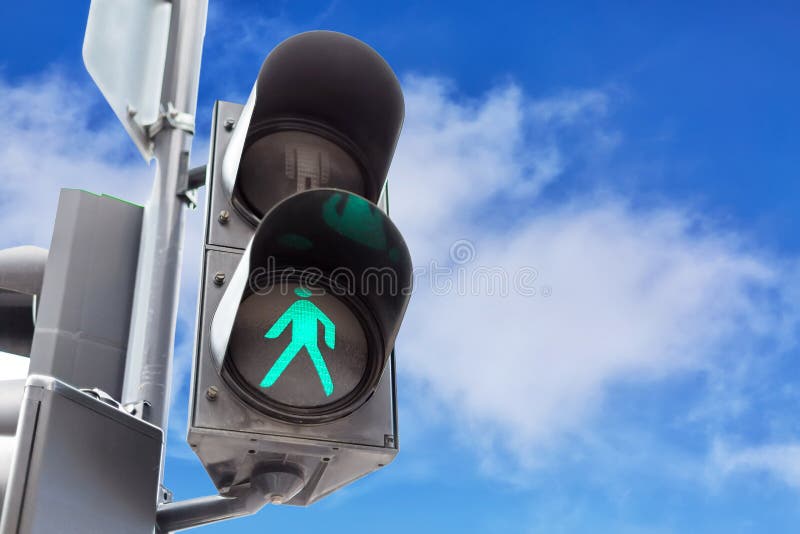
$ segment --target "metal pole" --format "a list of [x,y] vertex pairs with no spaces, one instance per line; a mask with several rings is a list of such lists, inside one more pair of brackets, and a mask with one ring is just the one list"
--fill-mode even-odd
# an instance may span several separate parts
[[179,289],[184,217],[184,201],[179,195],[184,192],[188,176],[188,163],[193,133],[193,119],[196,107],[202,46],[205,30],[208,0],[173,0],[168,50],[162,92],[162,104],[165,114],[153,139],[157,164],[153,189],[145,207],[122,397],[122,404],[141,406],[140,417],[164,429],[165,437],[169,412],[171,371]]
[[293,498],[303,487],[304,482],[302,474],[286,464],[270,465],[267,472],[252,475],[248,487],[240,487],[232,494],[225,497],[219,495],[163,504],[158,507],[156,521],[159,533],[163,534],[238,517],[255,514],[267,503],[279,504]]
[[164,504],[159,507],[157,514],[158,533],[166,534],[181,530],[198,527],[212,523],[254,514],[260,510],[267,502],[254,498],[228,498],[217,495]]

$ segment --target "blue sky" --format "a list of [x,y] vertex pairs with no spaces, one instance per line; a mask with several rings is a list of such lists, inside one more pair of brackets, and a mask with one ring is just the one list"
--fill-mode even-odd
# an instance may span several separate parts
[[[213,101],[244,101],[267,51],[293,33],[318,28],[348,32],[375,47],[397,71],[406,94],[407,118],[392,170],[392,216],[408,239],[416,266],[450,265],[470,275],[480,268],[535,272],[534,294],[438,291],[421,279],[398,342],[401,453],[392,465],[309,508],[267,507],[259,515],[204,528],[206,532],[375,532],[761,532],[796,532],[800,523],[800,345],[800,235],[800,134],[799,8],[791,2],[751,3],[502,2],[210,2],[193,161],[205,162]],[[0,245],[48,244],[59,187],[78,187],[144,202],[152,177],[83,68],[80,55],[88,2],[79,2],[11,3],[0,23],[0,219],[5,228]],[[188,214],[166,479],[178,499],[210,494],[212,485],[184,441],[202,212]],[[458,264],[454,245],[467,246],[471,261]]]

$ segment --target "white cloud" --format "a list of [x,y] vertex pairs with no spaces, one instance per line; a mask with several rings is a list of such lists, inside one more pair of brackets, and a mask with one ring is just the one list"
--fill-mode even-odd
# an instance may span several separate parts
[[551,97],[541,99],[531,104],[530,109],[532,116],[541,121],[569,124],[592,117],[597,114],[605,114],[609,106],[609,98],[604,92],[597,90],[586,90],[582,91],[570,91]]
[[775,444],[769,444],[753,447],[733,448],[721,441],[716,441],[711,454],[711,466],[713,470],[724,475],[755,473],[766,474],[796,489],[800,489],[800,442],[790,442]]
[[[406,121],[390,174],[391,185],[390,194],[394,217],[400,221],[401,229],[412,235],[432,235],[431,230],[463,224],[484,201],[500,192],[527,197],[535,194],[561,172],[561,154],[555,145],[526,146],[524,136],[525,118],[522,111],[524,98],[519,88],[512,86],[496,89],[480,101],[455,102],[448,83],[436,78],[410,77],[405,80]],[[430,257],[434,251],[424,240],[417,243],[413,252],[420,257]]]
[[0,113],[5,118],[0,124],[0,162],[0,212],[4,231],[0,237],[0,247],[30,243],[48,248],[60,189],[75,188],[119,196],[135,202],[143,203],[150,188],[152,172],[142,161],[125,157],[128,142],[120,126],[102,117],[112,116],[110,112],[98,114],[99,94],[90,88],[78,86],[55,73],[16,85],[0,80]]
[[413,78],[406,85],[408,115],[391,176],[392,215],[406,236],[418,269],[435,259],[445,263],[451,243],[467,238],[475,248],[476,258],[462,267],[468,280],[481,267],[501,267],[510,279],[528,266],[536,296],[524,296],[512,291],[506,296],[433,291],[427,278],[420,280],[399,340],[399,371],[413,377],[446,406],[471,443],[500,444],[494,451],[513,456],[520,465],[532,465],[543,445],[578,431],[601,409],[604,394],[619,380],[653,380],[681,370],[707,366],[729,348],[726,358],[736,358],[738,346],[757,336],[783,335],[782,323],[798,324],[796,309],[770,301],[765,294],[781,288],[786,279],[782,267],[768,257],[750,250],[734,233],[715,230],[712,223],[675,205],[639,211],[613,193],[574,192],[570,201],[549,205],[540,192],[559,178],[566,161],[582,155],[567,150],[593,151],[592,145],[579,140],[568,147],[559,146],[557,131],[573,124],[581,130],[601,130],[608,100],[599,92],[574,92],[531,103],[513,86],[489,93],[482,101],[458,102],[440,81]]

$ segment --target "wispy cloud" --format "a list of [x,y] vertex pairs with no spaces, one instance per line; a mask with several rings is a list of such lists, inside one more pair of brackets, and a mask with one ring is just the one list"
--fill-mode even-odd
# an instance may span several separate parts
[[756,473],[765,474],[788,485],[796,490],[800,490],[800,442],[773,443],[757,446],[733,447],[723,441],[717,440],[714,444],[710,458],[710,466],[714,472],[724,475],[728,475]]
[[48,247],[60,188],[78,188],[125,197],[135,202],[144,202],[150,187],[152,172],[140,160],[131,157],[130,144],[110,113],[96,113],[100,105],[105,106],[94,88],[73,84],[55,71],[41,77],[14,84],[0,80],[0,112],[5,118],[0,125],[0,134],[4,141],[0,147],[0,210],[4,231],[0,240],[0,245],[31,244]]
[[603,115],[608,111],[609,103],[609,96],[601,90],[585,90],[583,91],[569,91],[533,102],[530,107],[530,112],[535,119],[547,122],[556,122],[564,124],[572,124],[579,120],[584,121],[593,119],[599,115]]

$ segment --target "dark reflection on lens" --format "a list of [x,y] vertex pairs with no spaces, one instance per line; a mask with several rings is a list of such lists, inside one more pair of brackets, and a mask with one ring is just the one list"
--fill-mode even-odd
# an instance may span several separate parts
[[295,193],[322,187],[341,188],[363,196],[367,194],[361,170],[353,158],[339,146],[324,138],[314,134],[298,131],[280,131],[258,139],[244,151],[240,164],[239,173],[234,194],[238,202],[256,219],[262,218],[267,211],[279,201]]

